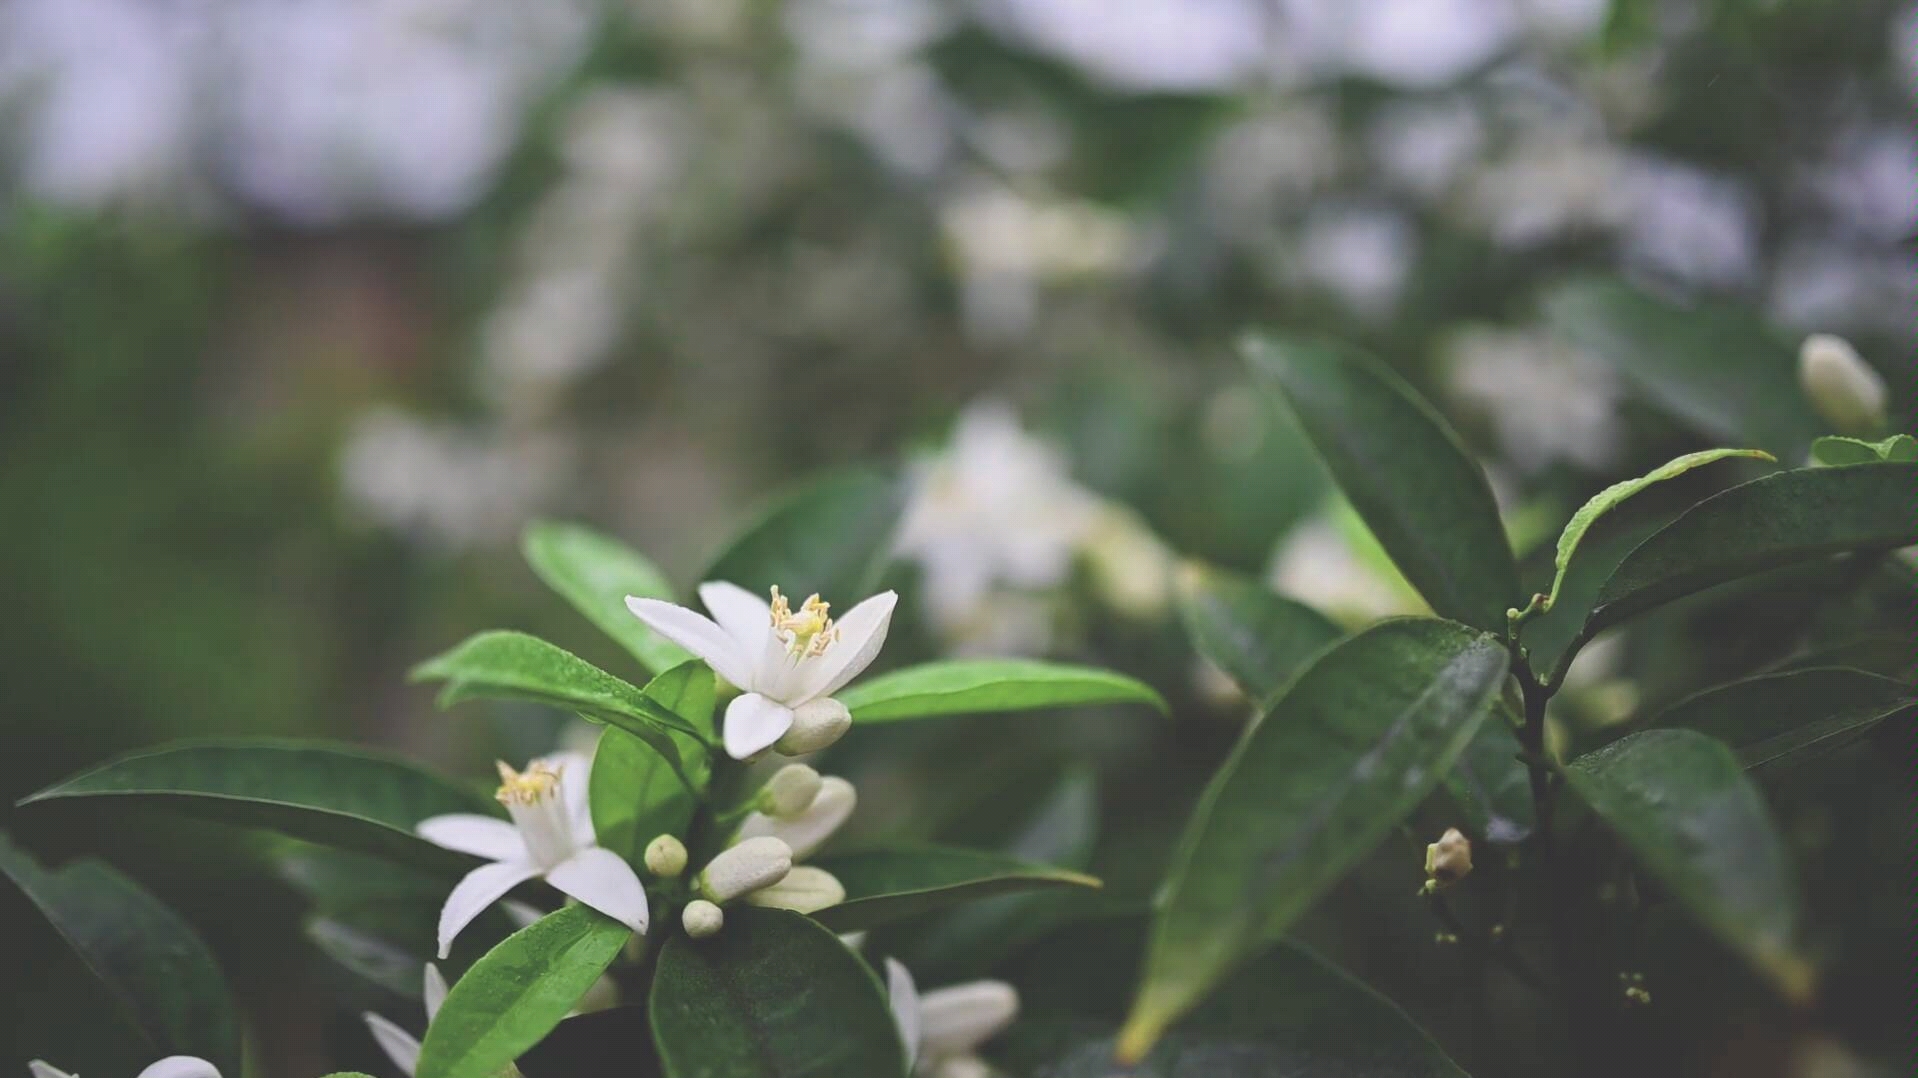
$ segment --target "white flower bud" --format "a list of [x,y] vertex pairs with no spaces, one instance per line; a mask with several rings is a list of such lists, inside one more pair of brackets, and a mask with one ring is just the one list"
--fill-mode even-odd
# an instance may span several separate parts
[[1834,335],[1814,334],[1805,339],[1800,351],[1799,372],[1801,387],[1816,411],[1840,433],[1863,436],[1880,433],[1886,424],[1887,391],[1882,376],[1864,361],[1848,341]]
[[699,892],[709,901],[720,904],[780,881],[791,871],[793,863],[792,848],[778,838],[763,836],[748,839],[722,852],[708,864],[697,880]]
[[1444,888],[1456,883],[1472,871],[1472,851],[1470,841],[1456,827],[1447,830],[1437,842],[1427,845],[1425,869],[1429,882],[1438,888]]
[[788,764],[773,775],[762,788],[757,799],[758,810],[772,817],[791,818],[803,812],[820,792],[822,780],[818,772],[809,766],[801,764]]
[[991,1067],[976,1055],[962,1055],[939,1060],[934,1066],[930,1078],[993,1078],[995,1073]]
[[926,1056],[965,1055],[1009,1025],[1017,1014],[1019,1002],[1016,989],[1001,981],[981,980],[921,993],[919,1005],[922,1051]]
[[847,707],[832,698],[818,698],[795,708],[793,722],[787,733],[775,743],[774,749],[782,755],[797,756],[818,752],[837,742],[850,729],[851,717]]
[[649,871],[662,878],[676,877],[687,867],[688,853],[682,842],[670,834],[661,834],[650,842],[644,852],[644,862]]
[[724,921],[724,912],[717,904],[701,899],[695,899],[685,906],[681,914],[682,925],[688,936],[694,939],[704,939],[716,934],[722,929]]
[[845,900],[846,894],[844,887],[831,873],[814,866],[795,866],[780,882],[745,895],[744,901],[752,905],[784,909],[804,914],[810,914],[835,905]]
[[838,775],[822,779],[820,790],[804,811],[789,819],[778,819],[759,813],[751,814],[741,825],[738,835],[741,840],[768,835],[782,840],[792,849],[794,857],[803,860],[820,847],[850,816],[857,804],[857,792],[850,782]]

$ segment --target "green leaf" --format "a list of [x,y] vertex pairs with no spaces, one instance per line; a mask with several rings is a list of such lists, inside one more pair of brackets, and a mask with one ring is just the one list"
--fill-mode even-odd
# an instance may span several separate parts
[[627,927],[585,906],[567,906],[514,934],[482,957],[454,984],[423,1042],[416,1078],[493,1078],[556,1026],[618,956],[631,934]]
[[1633,615],[1712,586],[1793,563],[1840,552],[1882,550],[1918,543],[1918,515],[1912,512],[1912,490],[1918,490],[1918,464],[1881,462],[1843,467],[1802,469],[1780,472],[1725,490],[1695,505],[1628,553],[1604,584],[1575,642],[1563,653],[1552,680],[1558,680],[1582,641]]
[[524,700],[571,711],[620,729],[645,742],[690,786],[691,782],[672,736],[675,731],[703,738],[701,731],[645,695],[644,691],[541,639],[517,632],[494,631],[477,634],[448,652],[414,668],[412,681],[446,680],[437,702],[443,708],[471,698]]
[[470,865],[470,859],[435,846],[413,833],[418,822],[431,816],[452,813],[496,814],[497,804],[403,761],[350,745],[264,739],[182,743],[126,755],[30,795],[21,805],[84,799],[115,799],[116,804],[170,808],[230,824],[269,829],[323,844],[382,855],[413,863],[456,869]]
[[1842,436],[1825,436],[1814,441],[1811,448],[1812,457],[1817,463],[1829,466],[1840,466],[1885,460],[1900,462],[1918,461],[1918,439],[1908,434],[1898,434],[1877,442]]
[[[240,1074],[240,1030],[229,989],[211,952],[186,921],[134,881],[103,862],[81,859],[49,871],[0,833],[0,870],[28,899],[108,993],[120,1013],[152,1047],[156,1056],[183,1054],[203,1057],[228,1074]],[[16,976],[33,972],[16,968]]]
[[1168,1025],[1200,1000],[1237,965],[1275,938],[1370,850],[1435,787],[1489,714],[1507,672],[1508,653],[1496,638],[1454,623],[1431,619],[1399,619],[1380,623],[1332,647],[1307,667],[1242,740],[1208,787],[1190,822],[1165,887],[1142,982],[1120,1046],[1124,1060],[1141,1060]]
[[[1463,1078],[1465,1074],[1397,1006],[1312,952],[1293,944],[1278,944],[1257,954],[1166,1034],[1149,1055],[1123,1073],[1132,1078]],[[1111,1061],[1127,986],[1134,982],[1147,926],[1141,918],[1125,917],[1084,921],[1055,933],[1020,957],[1006,975],[1022,994],[1019,1020],[987,1052],[1006,1073],[1065,1078],[1109,1078],[1118,1072]]]
[[1475,836],[1497,846],[1519,843],[1530,835],[1536,823],[1528,770],[1520,758],[1521,748],[1516,738],[1513,725],[1501,708],[1491,720],[1485,721],[1444,779],[1446,788],[1465,814],[1467,829]]
[[1543,308],[1550,325],[1574,342],[1612,364],[1661,408],[1711,437],[1758,445],[1787,460],[1802,459],[1804,448],[1826,428],[1807,404],[1796,378],[1796,343],[1775,337],[1752,311],[1728,307],[1670,305],[1613,279],[1588,278],[1562,285],[1547,295]]
[[1312,656],[1343,635],[1338,626],[1309,606],[1280,596],[1258,582],[1229,573],[1196,565],[1178,575],[1181,617],[1196,650],[1232,678],[1251,701],[1269,701]]
[[930,845],[899,845],[845,853],[816,859],[813,863],[833,874],[847,888],[845,902],[818,912],[812,916],[838,933],[859,930],[965,902],[1013,892],[1060,887],[1099,888],[1100,880],[1082,873],[1032,863],[992,852]]
[[[685,836],[694,808],[691,792],[674,772],[667,760],[645,743],[614,727],[603,732],[593,760],[589,802],[599,844],[639,865],[646,844],[661,833]],[[716,693],[714,674],[701,662],[693,659],[660,674],[641,691],[698,729],[711,729]],[[673,733],[677,749],[696,785],[703,787],[709,765],[703,745],[684,734]]]
[[1653,718],[1652,725],[1665,728],[1687,728],[1706,733],[1732,747],[1745,769],[1756,770],[1802,762],[1851,743],[1881,722],[1915,704],[1912,688],[1895,680],[1860,670],[1841,667],[1813,667],[1757,676],[1708,689],[1675,704]]
[[658,1051],[670,1078],[904,1078],[907,1060],[882,987],[866,964],[820,924],[790,911],[744,907],[729,909],[721,933],[699,942],[679,934],[666,943],[659,960],[649,1008]]
[[649,670],[662,673],[690,659],[690,653],[655,633],[625,607],[627,595],[673,601],[674,593],[662,574],[649,560],[615,539],[579,525],[555,522],[534,522],[522,534],[522,552],[538,576],[595,625],[637,658]]
[[1373,359],[1331,346],[1253,337],[1243,348],[1254,368],[1272,378],[1345,495],[1407,579],[1439,614],[1487,630],[1504,631],[1506,610],[1521,600],[1520,578],[1486,477],[1445,421],[1394,373]]
[[909,667],[860,682],[837,695],[858,723],[884,722],[960,714],[976,714],[1086,705],[1140,703],[1165,711],[1167,706],[1156,691],[1135,679],[1102,669],[1025,660],[943,660]]
[[1681,456],[1640,477],[1613,484],[1592,497],[1576,512],[1560,535],[1557,545],[1553,583],[1541,609],[1549,612],[1557,601],[1572,560],[1582,540],[1599,518],[1626,500],[1653,485],[1679,476],[1696,468],[1720,460],[1735,457],[1751,458],[1775,462],[1776,458],[1761,450],[1714,449]]
[[872,593],[886,564],[905,499],[905,485],[895,476],[862,469],[832,474],[785,497],[739,535],[706,571],[701,580],[730,582],[763,596],[775,585],[797,600],[815,592],[843,611]]
[[303,925],[304,935],[317,949],[345,969],[404,998],[419,998],[422,990],[422,958],[388,939],[337,916],[310,917]]
[[1776,833],[1756,786],[1745,776],[1729,747],[1693,730],[1661,729],[1638,732],[1571,761],[1564,772],[1567,782],[1635,854],[1638,862],[1707,928],[1773,980],[1790,998],[1805,999],[1812,988],[1812,969],[1798,951],[1799,896],[1783,842]]

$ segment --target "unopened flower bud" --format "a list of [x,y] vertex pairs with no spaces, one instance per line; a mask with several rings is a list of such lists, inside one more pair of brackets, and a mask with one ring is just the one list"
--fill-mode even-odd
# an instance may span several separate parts
[[1813,334],[1805,340],[1800,350],[1799,376],[1802,389],[1818,414],[1841,433],[1861,436],[1880,433],[1886,423],[1887,390],[1881,375],[1865,362],[1847,340],[1833,335]]
[[1456,827],[1447,830],[1437,842],[1428,845],[1426,853],[1425,870],[1429,881],[1438,888],[1449,887],[1465,877],[1472,869],[1472,853],[1470,841]]
[[804,755],[820,751],[837,742],[850,729],[851,717],[848,709],[836,700],[829,698],[818,698],[794,708],[794,720],[787,732],[775,744],[774,749],[782,755],[793,756]]
[[993,1078],[995,1073],[991,1066],[976,1056],[964,1055],[941,1059],[935,1065],[931,1078]]
[[846,896],[845,888],[831,873],[816,867],[800,865],[792,868],[784,880],[746,895],[744,901],[752,905],[784,909],[804,914],[810,914],[843,902]]
[[764,836],[748,839],[722,852],[709,863],[698,878],[698,890],[710,903],[721,904],[743,895],[779,882],[791,871],[793,855],[788,843],[776,838]]
[[1010,984],[994,980],[981,980],[924,992],[920,997],[921,1044],[934,1051],[945,1046],[974,1046],[984,1042],[1008,1026],[1016,1016],[1019,1005],[1018,993]]
[[682,842],[671,834],[661,834],[650,842],[644,852],[644,862],[649,871],[662,878],[676,877],[685,870],[688,860],[688,853]]
[[798,815],[783,820],[757,813],[750,815],[741,825],[738,835],[742,840],[765,835],[775,837],[787,843],[796,859],[805,859],[825,843],[853,812],[857,803],[857,792],[850,782],[838,775],[822,778],[820,789],[809,805]]
[[704,939],[716,934],[722,929],[724,921],[724,912],[717,904],[701,899],[695,899],[685,906],[681,915],[682,925],[688,936],[694,939]]
[[757,799],[757,810],[775,818],[792,818],[807,809],[821,790],[822,780],[817,770],[802,764],[788,764],[773,775],[762,788]]

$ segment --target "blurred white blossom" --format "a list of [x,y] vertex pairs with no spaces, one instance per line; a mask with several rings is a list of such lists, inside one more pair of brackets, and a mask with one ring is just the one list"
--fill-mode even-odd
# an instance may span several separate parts
[[1356,313],[1370,318],[1388,315],[1398,299],[1416,253],[1417,236],[1409,220],[1398,210],[1376,206],[1341,206],[1317,210],[1305,220],[1299,240],[1299,273],[1308,281],[1331,292]]
[[1132,0],[1117,4],[1096,0],[979,0],[976,8],[987,23],[1004,35],[1061,55],[1115,86],[1138,90],[1191,91],[1226,88],[1258,68],[1267,38],[1266,19],[1255,0]]
[[395,409],[379,408],[362,415],[346,436],[340,463],[341,492],[351,510],[376,524],[435,545],[454,548],[511,541],[528,518],[538,511],[556,488],[571,456],[564,442],[551,435],[524,435],[498,441],[478,432],[423,421]]
[[1536,472],[1559,460],[1569,461],[1588,471],[1603,472],[1616,465],[1626,434],[1617,412],[1626,394],[1613,371],[1602,361],[1547,333],[1474,326],[1452,335],[1445,348],[1447,382],[1454,397],[1489,418],[1508,462],[1521,472]]
[[1730,178],[1667,159],[1645,154],[1626,155],[1616,176],[1618,205],[1611,215],[1618,227],[1626,262],[1662,272],[1688,284],[1726,286],[1745,282],[1756,268],[1758,219],[1755,201],[1743,185]]
[[1390,106],[1381,113],[1367,134],[1371,154],[1386,175],[1412,193],[1429,199],[1450,187],[1482,150],[1486,136],[1484,125],[1475,110],[1461,101],[1410,101]]

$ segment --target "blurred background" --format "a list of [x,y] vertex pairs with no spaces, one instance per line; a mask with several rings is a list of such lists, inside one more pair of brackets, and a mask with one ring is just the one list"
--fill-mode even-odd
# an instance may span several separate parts
[[[437,713],[406,669],[479,628],[538,631],[617,670],[618,655],[537,584],[516,551],[526,521],[555,516],[590,522],[641,548],[684,585],[766,497],[825,467],[898,464],[914,486],[899,552],[918,584],[896,652],[1071,656],[1142,673],[1178,699],[1192,777],[1131,807],[1168,842],[1234,726],[1231,686],[1195,663],[1167,609],[1167,559],[1194,558],[1265,580],[1351,622],[1418,606],[1335,502],[1308,451],[1246,375],[1232,345],[1249,326],[1336,337],[1377,351],[1440,404],[1487,462],[1519,547],[1534,550],[1596,488],[1686,449],[1743,435],[1798,459],[1817,425],[1794,394],[1789,358],[1806,332],[1844,333],[1891,380],[1898,428],[1910,430],[1918,186],[1918,6],[1858,0],[0,0],[0,725],[0,801],[132,746],[213,733],[316,735],[382,744],[463,773],[562,736],[543,716]],[[260,884],[245,841],[168,827],[50,827],[0,808],[0,822],[46,852],[101,848],[189,912],[269,1018],[255,1040],[273,1074],[323,1061],[352,1016],[283,949],[299,900]],[[941,733],[848,747],[878,830],[951,836],[992,793],[937,781]],[[1716,652],[1663,676],[1655,648],[1627,677],[1594,659],[1587,708],[1602,722],[1726,659]],[[1125,775],[1151,741],[1138,719],[1062,726],[1050,749]]]

